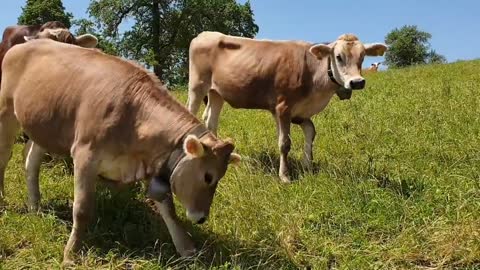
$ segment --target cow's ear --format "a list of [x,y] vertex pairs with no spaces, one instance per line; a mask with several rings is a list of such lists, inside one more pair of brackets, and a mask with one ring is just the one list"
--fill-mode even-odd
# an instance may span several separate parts
[[328,45],[320,44],[318,44],[313,46],[309,48],[310,53],[311,53],[319,59],[321,59],[329,56],[332,50],[332,48]]
[[33,40],[38,38],[35,36],[24,36],[24,40],[27,41]]
[[229,157],[229,164],[231,164],[235,166],[238,166],[240,164],[241,160],[241,156],[239,154],[235,153],[231,153]]
[[386,51],[388,48],[385,44],[377,43],[373,43],[371,44],[364,44],[365,50],[367,56],[383,56]]
[[203,145],[197,137],[193,135],[188,135],[184,141],[183,148],[186,155],[194,158],[198,158],[203,156],[205,151]]
[[98,39],[94,36],[90,34],[86,34],[76,37],[75,44],[81,47],[89,48],[93,48],[97,46],[98,43]]

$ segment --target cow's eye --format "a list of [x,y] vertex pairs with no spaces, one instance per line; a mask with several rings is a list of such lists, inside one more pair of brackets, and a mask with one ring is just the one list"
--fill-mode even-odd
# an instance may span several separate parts
[[209,185],[212,183],[213,179],[212,175],[208,173],[206,173],[205,176],[205,182]]
[[342,63],[343,61],[340,55],[337,55],[336,58],[338,62]]

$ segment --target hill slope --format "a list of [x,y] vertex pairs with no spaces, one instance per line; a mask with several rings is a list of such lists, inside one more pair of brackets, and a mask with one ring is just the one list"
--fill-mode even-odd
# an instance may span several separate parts
[[[220,119],[220,136],[234,138],[238,152],[244,156],[244,163],[237,169],[231,169],[220,184],[209,221],[206,225],[189,227],[198,246],[204,246],[204,252],[191,261],[177,260],[174,248],[163,224],[144,204],[140,186],[131,192],[114,193],[99,187],[97,199],[97,222],[92,224],[83,263],[85,267],[103,268],[131,266],[149,268],[181,267],[189,265],[201,268],[217,267],[222,269],[247,268],[295,269],[299,267],[351,269],[377,269],[441,267],[452,268],[480,268],[480,112],[480,60],[446,65],[420,67],[371,74],[367,79],[367,90],[355,93],[350,101],[341,101],[335,97],[325,111],[314,118],[318,133],[314,149],[315,172],[305,172],[299,164],[304,137],[298,127],[293,127],[293,145],[291,160],[297,180],[293,185],[281,185],[277,179],[278,153],[273,120],[267,112],[225,109]],[[42,169],[42,214],[25,213],[26,189],[21,160],[21,145],[17,145],[6,176],[7,207],[0,211],[0,268],[11,269],[30,267],[41,269],[58,265],[70,230],[73,183],[69,170],[63,163],[47,163]],[[186,92],[177,92],[178,97],[185,101]]]

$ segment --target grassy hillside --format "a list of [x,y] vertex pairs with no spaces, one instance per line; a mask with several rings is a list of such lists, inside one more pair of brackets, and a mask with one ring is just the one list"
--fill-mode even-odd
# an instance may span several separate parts
[[[114,193],[100,187],[97,198],[97,221],[91,226],[81,268],[135,268],[156,269],[185,267],[228,269],[292,269],[301,268],[324,269],[328,268],[345,269],[480,269],[480,263],[480,73],[480,61],[474,61],[383,72],[368,76],[366,91],[355,92],[351,100],[341,102],[335,97],[325,111],[314,118],[318,133],[314,148],[315,172],[305,172],[299,165],[303,141],[300,127],[293,127],[293,146],[291,160],[296,181],[293,185],[281,185],[277,179],[278,153],[273,120],[268,113],[259,111],[233,110],[227,106],[221,116],[220,136],[234,138],[238,151],[245,159],[238,169],[230,169],[219,186],[209,221],[203,226],[187,225],[199,247],[203,247],[202,254],[191,260],[179,260],[163,223],[144,203],[140,186],[133,191]],[[7,205],[0,213],[0,269],[40,268],[58,268],[71,225],[73,182],[69,169],[64,164],[51,162],[42,167],[42,212],[38,214],[26,213],[26,189],[21,160],[21,145],[17,145],[6,176]],[[176,92],[183,103],[187,93]]]

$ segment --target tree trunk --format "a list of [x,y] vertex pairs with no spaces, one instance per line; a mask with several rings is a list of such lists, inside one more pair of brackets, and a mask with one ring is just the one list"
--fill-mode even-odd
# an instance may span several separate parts
[[151,46],[153,50],[154,56],[156,63],[153,68],[155,73],[160,80],[162,80],[163,74],[161,67],[162,65],[161,61],[160,42],[160,20],[159,1],[161,0],[153,0],[152,9],[152,38],[151,42],[152,42]]

